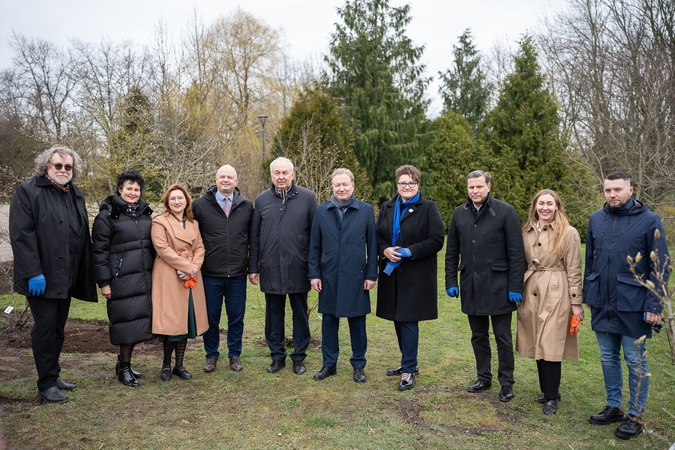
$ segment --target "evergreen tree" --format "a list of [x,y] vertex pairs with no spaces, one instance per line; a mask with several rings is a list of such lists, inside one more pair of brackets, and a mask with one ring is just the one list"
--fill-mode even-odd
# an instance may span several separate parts
[[438,90],[444,101],[444,112],[455,111],[464,117],[469,123],[475,132],[486,114],[491,91],[491,87],[486,80],[486,75],[481,66],[481,56],[473,43],[470,29],[466,29],[460,37],[458,45],[453,45],[454,65],[444,73],[438,72],[442,83]]
[[425,110],[427,103],[423,98],[429,79],[423,77],[424,65],[418,64],[425,47],[416,47],[406,35],[405,27],[411,22],[409,5],[396,8],[389,7],[389,0],[347,0],[345,6],[337,9],[343,23],[337,25],[331,37],[329,54],[325,58],[329,69],[326,78],[330,93],[337,99],[347,126],[352,129],[355,141],[355,154],[366,171],[373,187],[375,198],[383,202],[395,192],[394,170],[403,163],[415,163],[419,155],[420,143],[425,125]]
[[493,185],[492,192],[495,196],[513,205],[518,212],[522,221],[526,218],[531,200],[540,189],[546,188],[555,189],[564,199],[570,183],[570,173],[566,163],[565,143],[560,131],[560,120],[557,103],[553,94],[547,87],[545,78],[537,61],[537,54],[532,38],[526,35],[520,43],[518,54],[514,58],[514,71],[506,77],[500,89],[497,105],[486,117],[485,143],[491,159],[490,168],[493,175]]
[[423,195],[437,203],[445,224],[449,225],[450,220],[453,210],[467,199],[466,175],[472,171],[483,167],[483,156],[478,152],[479,148],[474,139],[471,127],[466,119],[454,111],[450,111],[434,120],[430,127],[434,138],[425,151],[425,162],[423,166],[422,191]]
[[288,116],[282,122],[281,127],[273,140],[272,153],[274,157],[285,156],[294,163],[297,180],[302,185],[314,191],[320,203],[328,200],[333,196],[330,175],[335,168],[344,167],[350,169],[355,177],[355,194],[358,199],[368,202],[372,201],[372,189],[365,170],[361,167],[354,153],[354,139],[351,130],[344,127],[343,121],[338,112],[337,102],[327,93],[319,89],[306,89],[293,105]]

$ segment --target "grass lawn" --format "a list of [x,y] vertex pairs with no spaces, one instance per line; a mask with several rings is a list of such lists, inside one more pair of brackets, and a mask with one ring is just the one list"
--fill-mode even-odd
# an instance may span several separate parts
[[[385,376],[386,369],[399,366],[400,358],[393,323],[368,316],[369,350],[365,385],[352,382],[348,327],[345,320],[340,333],[341,353],[337,375],[318,383],[311,378],[321,367],[321,349],[310,349],[306,362],[308,374],[295,376],[290,366],[275,375],[265,371],[270,361],[264,341],[264,296],[250,285],[242,359],[244,372],[230,372],[224,357],[215,373],[203,374],[204,352],[202,347],[186,354],[186,366],[195,377],[190,382],[174,378],[169,382],[160,382],[161,355],[138,357],[134,366],[145,374],[138,389],[127,388],[113,378],[114,354],[62,354],[63,378],[79,385],[67,404],[37,406],[34,369],[0,378],[0,395],[6,402],[35,399],[35,406],[2,417],[1,422],[9,448],[34,448],[103,449],[107,448],[178,449],[242,448],[247,449],[379,449],[402,448],[437,449],[544,449],[669,448],[669,443],[644,435],[628,442],[614,437],[615,426],[594,426],[587,423],[588,416],[601,410],[606,402],[597,344],[588,321],[580,331],[580,362],[563,362],[562,398],[557,415],[546,416],[533,400],[539,393],[535,361],[516,356],[515,397],[510,403],[498,402],[498,386],[483,394],[468,394],[465,389],[476,377],[468,323],[458,300],[444,295],[443,256],[439,257],[439,320],[421,323],[419,364],[421,373],[413,391],[397,392],[398,378]],[[675,440],[675,369],[668,359],[666,336],[663,332],[648,343],[652,376],[646,426],[671,442]],[[70,317],[106,320],[105,303],[94,305],[74,300]],[[28,350],[10,350],[7,358],[22,358],[32,364]],[[310,318],[313,336],[320,336],[320,319],[315,311]],[[0,296],[0,305],[3,309],[10,299]],[[285,323],[290,334],[290,308]],[[310,305],[316,302],[316,294],[310,294]],[[496,349],[493,367],[496,382]],[[374,311],[376,295],[371,295]]]

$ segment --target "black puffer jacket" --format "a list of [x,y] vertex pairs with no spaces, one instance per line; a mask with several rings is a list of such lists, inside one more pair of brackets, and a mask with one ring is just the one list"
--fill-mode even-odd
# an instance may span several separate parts
[[100,287],[111,285],[111,297],[107,303],[107,310],[110,323],[110,337],[112,345],[132,344],[152,339],[151,325],[152,307],[151,295],[152,271],[155,254],[151,238],[152,210],[144,200],[139,200],[139,214],[136,220],[126,214],[127,206],[118,194],[108,197],[101,202],[100,211],[94,222],[92,233],[94,256],[94,278]]

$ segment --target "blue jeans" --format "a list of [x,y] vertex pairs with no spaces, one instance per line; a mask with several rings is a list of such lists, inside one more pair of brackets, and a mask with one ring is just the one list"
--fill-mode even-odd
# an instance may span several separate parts
[[216,358],[220,357],[219,350],[220,336],[219,332],[223,301],[225,297],[225,304],[228,321],[227,339],[228,357],[240,356],[242,349],[242,339],[244,327],[244,318],[246,306],[246,275],[234,277],[203,277],[209,327],[203,336],[206,358]]
[[629,372],[629,393],[628,414],[638,416],[644,414],[650,381],[649,377],[646,376],[649,372],[645,351],[645,343],[640,344],[638,349],[636,343],[637,339],[624,335],[600,332],[596,332],[596,336],[600,349],[600,354],[607,396],[607,404],[612,407],[622,407],[622,390],[623,380],[620,353],[621,347],[623,347],[624,358],[627,364]]

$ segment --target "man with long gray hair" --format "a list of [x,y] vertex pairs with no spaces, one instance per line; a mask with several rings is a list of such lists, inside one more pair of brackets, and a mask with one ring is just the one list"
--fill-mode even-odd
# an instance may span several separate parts
[[94,302],[98,299],[92,272],[92,251],[87,213],[83,194],[74,183],[81,171],[80,157],[70,148],[63,146],[53,146],[36,157],[35,176],[20,185],[11,201],[9,223],[11,244],[14,257],[14,289],[18,293],[26,296],[34,321],[31,333],[32,349],[38,375],[38,395],[44,403],[64,403],[69,399],[61,390],[75,390],[76,386],[61,379],[59,359],[64,341],[66,322],[72,297]]

